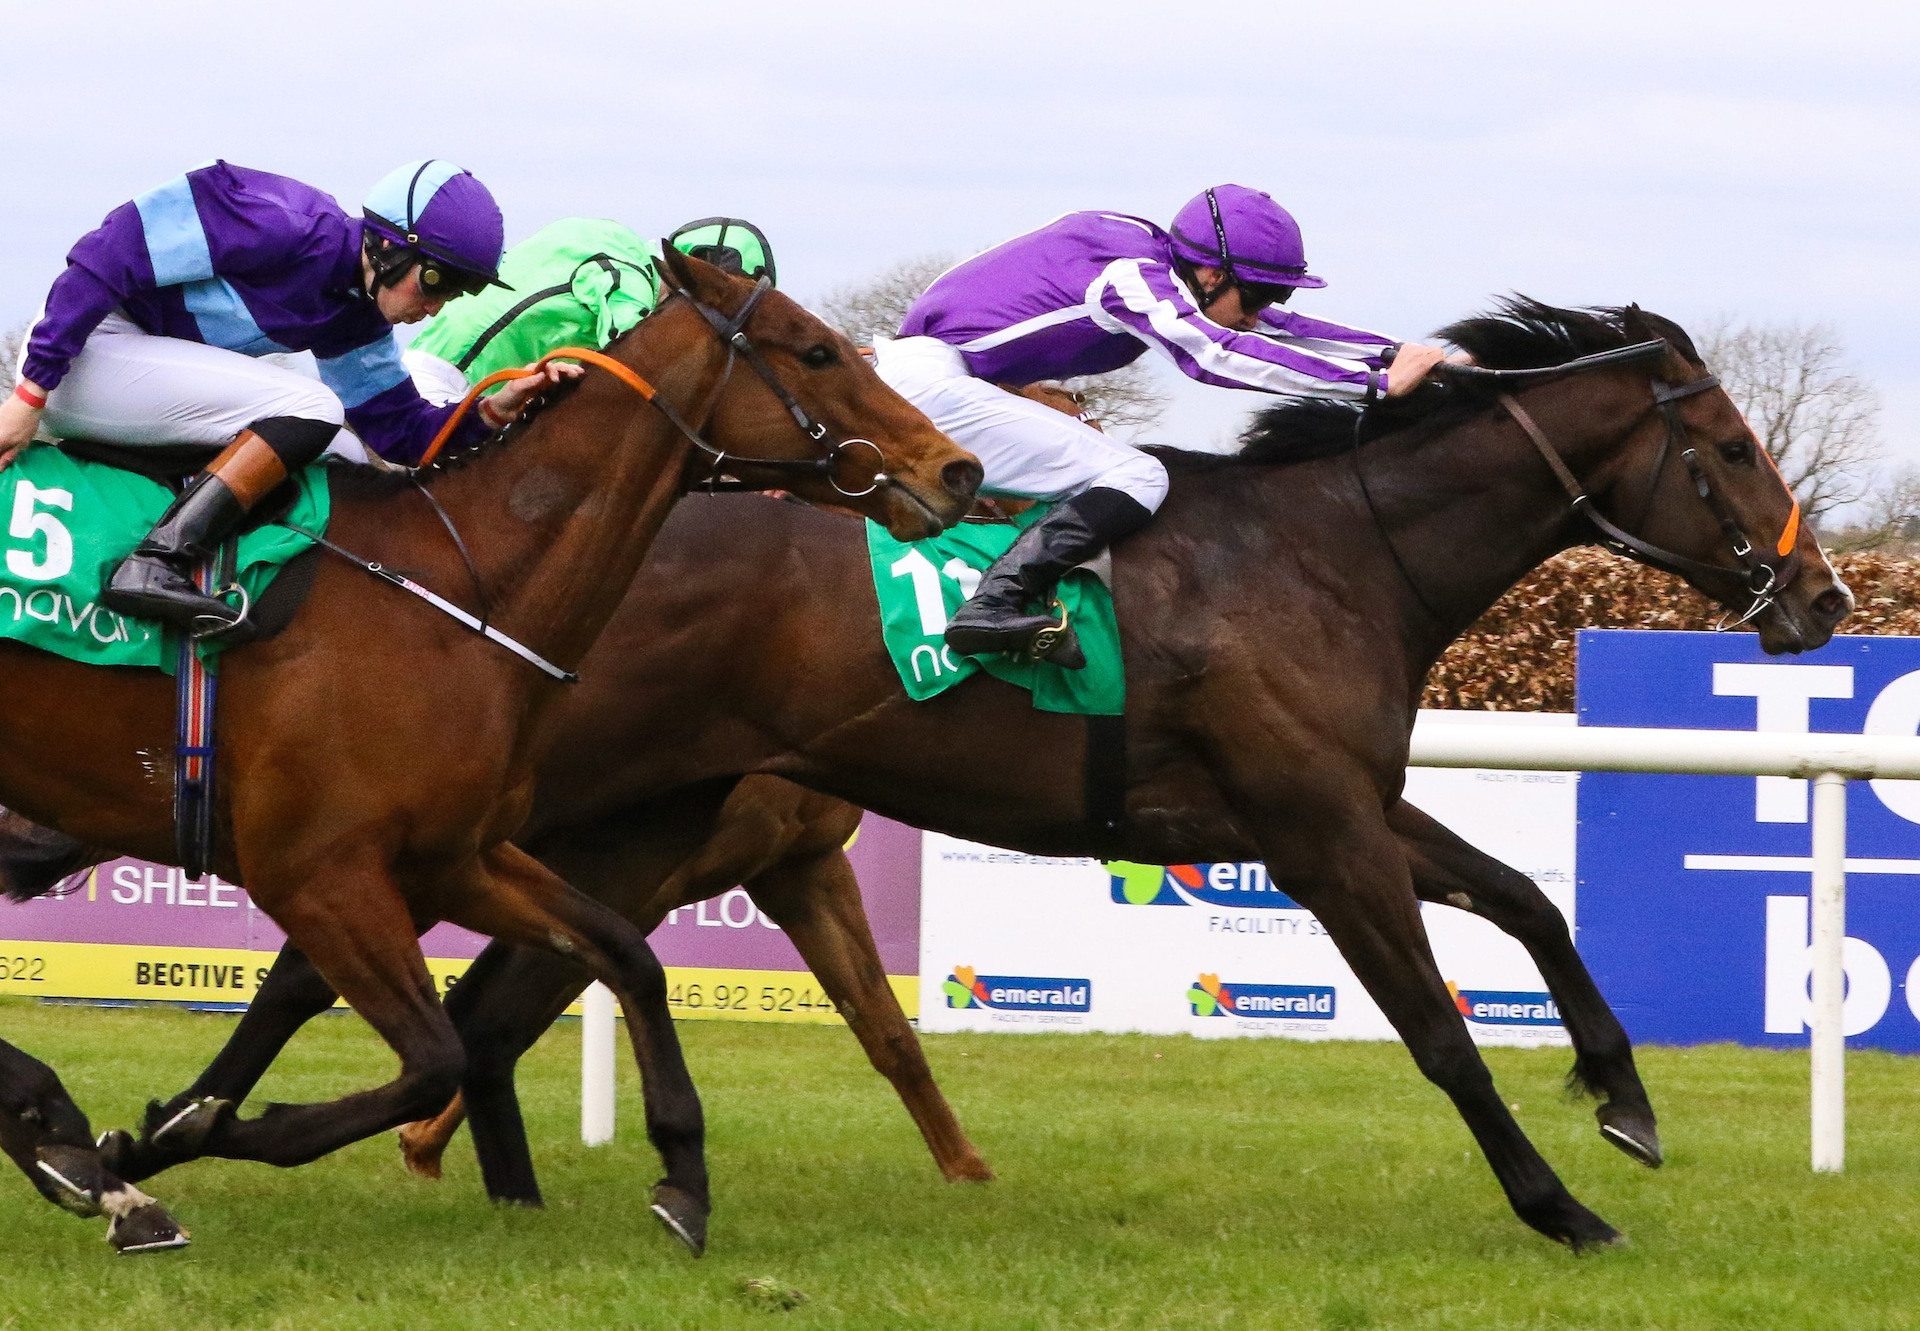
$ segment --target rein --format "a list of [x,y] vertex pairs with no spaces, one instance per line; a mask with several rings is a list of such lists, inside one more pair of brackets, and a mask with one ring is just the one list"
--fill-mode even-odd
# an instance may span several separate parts
[[[1677,404],[1686,398],[1721,387],[1717,376],[1708,375],[1677,386],[1652,379],[1653,408],[1659,411],[1668,429],[1648,478],[1648,496],[1634,525],[1643,525],[1652,507],[1658,481],[1676,444],[1693,480],[1695,493],[1717,520],[1741,569],[1737,570],[1700,561],[1636,537],[1602,514],[1538,425],[1510,392],[1498,391],[1496,401],[1519,426],[1565,490],[1573,512],[1587,520],[1598,532],[1598,544],[1630,560],[1685,578],[1712,583],[1735,579],[1751,601],[1737,619],[1728,612],[1714,625],[1716,632],[1743,626],[1765,611],[1797,575],[1801,561],[1793,549],[1802,516],[1797,498],[1771,558],[1757,552],[1724,496],[1714,487],[1694,447],[1684,446],[1686,431]],[[1445,367],[1449,376],[1499,384],[1528,384],[1580,372],[1642,360],[1664,352],[1667,344],[1657,339],[1582,357],[1556,366],[1527,369],[1494,369],[1465,365]],[[1358,459],[1359,421],[1356,417],[1354,466],[1368,510],[1386,541],[1390,555],[1419,604],[1435,622],[1443,622],[1419,588],[1379,518]]]
[[[568,346],[546,353],[530,367],[504,369],[488,375],[468,390],[423,453],[415,472],[433,464],[468,411],[474,408],[486,390],[507,381],[535,376],[549,363],[563,360],[587,364],[607,371],[659,412],[693,447],[711,458],[710,483],[729,459],[783,475],[823,478],[837,493],[849,498],[862,498],[893,482],[884,469],[885,458],[878,446],[865,438],[838,438],[810,415],[774,373],[743,330],[751,314],[772,283],[763,275],[735,315],[729,317],[675,286],[671,294],[688,298],[727,350],[727,360],[715,389],[715,396],[730,376],[736,357],[742,358],[778,399],[808,438],[823,449],[821,457],[806,459],[760,459],[734,456],[711,444],[643,377],[611,356],[591,348]],[[291,529],[390,585],[413,594],[466,627],[496,643],[561,683],[577,682],[578,674],[556,665],[491,625],[485,589],[471,555],[446,511],[416,477],[415,484],[442,522],[469,572],[482,613],[477,617],[408,577],[347,550],[317,533],[289,525]],[[863,489],[850,489],[839,482],[839,465],[846,452],[857,445],[872,450],[876,463],[873,480]]]

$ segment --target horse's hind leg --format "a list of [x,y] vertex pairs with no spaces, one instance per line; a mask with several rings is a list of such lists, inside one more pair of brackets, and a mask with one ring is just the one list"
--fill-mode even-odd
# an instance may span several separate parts
[[470,1115],[475,1147],[487,1193],[493,1201],[529,1206],[540,1206],[542,1202],[514,1082],[517,1061],[584,990],[592,977],[576,962],[565,956],[496,940],[481,953],[449,995],[446,1003],[469,1058],[462,1093],[431,1122],[406,1125],[401,1132],[403,1155],[412,1171],[437,1178],[441,1153],[464,1117]]
[[185,1247],[189,1236],[158,1203],[114,1174],[101,1162],[86,1118],[47,1065],[0,1040],[0,1149],[18,1166],[43,1197],[66,1210],[84,1216],[109,1215],[108,1242],[126,1254]]
[[654,1189],[653,1211],[696,1254],[704,1251],[710,1206],[702,1111],[669,1014],[664,971],[646,941],[644,933],[612,909],[581,894],[520,849],[504,843],[487,852],[467,891],[448,910],[449,920],[496,938],[551,950],[571,958],[612,989],[621,1002],[642,1081],[648,1134],[668,1171]]
[[1604,1138],[1639,1162],[1657,1167],[1663,1159],[1653,1111],[1634,1062],[1631,1042],[1576,951],[1564,916],[1531,879],[1467,843],[1428,815],[1402,800],[1389,811],[1388,820],[1408,859],[1416,893],[1421,899],[1476,913],[1524,945],[1557,1003],[1577,1057],[1568,1081],[1599,1099],[1596,1115]]
[[843,852],[776,864],[745,885],[752,898],[787,934],[859,1040],[875,1069],[890,1081],[922,1135],[944,1177],[950,1181],[987,1181],[995,1176],[966,1135],[928,1067],[924,1053],[890,985],[870,931],[854,873]]
[[1258,838],[1271,872],[1327,929],[1344,958],[1401,1037],[1424,1075],[1447,1093],[1475,1137],[1517,1215],[1540,1232],[1575,1249],[1617,1241],[1619,1234],[1573,1197],[1529,1141],[1505,1105],[1448,992],[1427,943],[1405,857],[1378,811],[1362,806],[1293,809],[1284,826],[1277,824]]

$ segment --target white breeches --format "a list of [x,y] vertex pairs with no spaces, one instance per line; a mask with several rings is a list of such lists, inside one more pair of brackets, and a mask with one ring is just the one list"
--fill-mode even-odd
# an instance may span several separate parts
[[875,339],[876,368],[882,379],[928,416],[935,426],[978,458],[985,470],[984,494],[1026,498],[1062,499],[1097,486],[1120,490],[1153,512],[1163,502],[1169,485],[1164,465],[1148,454],[1115,440],[1064,413],[1007,392],[992,383],[971,376],[959,351],[935,338],[913,337],[897,340]]
[[64,379],[50,392],[42,432],[54,438],[82,438],[127,445],[202,445],[222,448],[255,422],[274,417],[295,417],[340,425],[345,417],[340,399],[318,380],[268,360],[193,342],[146,333],[117,312],[109,314],[91,335]]
[[[409,349],[403,352],[402,360],[422,397],[436,407],[459,401],[470,387],[463,375],[453,364],[429,353]],[[335,436],[325,453],[354,463],[385,467],[392,466],[369,452],[362,441],[352,429],[343,427]],[[267,358],[294,372],[318,381],[318,367],[311,354],[303,352],[274,356]]]

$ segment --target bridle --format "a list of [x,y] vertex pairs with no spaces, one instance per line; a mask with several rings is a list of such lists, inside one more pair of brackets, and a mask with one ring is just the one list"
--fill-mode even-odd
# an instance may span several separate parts
[[[820,477],[843,497],[861,498],[897,481],[884,471],[885,456],[874,442],[863,438],[839,438],[811,416],[778,378],[743,329],[772,282],[763,274],[737,312],[731,318],[669,280],[669,298],[686,298],[727,350],[727,362],[699,417],[703,425],[716,406],[737,358],[743,358],[822,453],[818,458],[764,459],[733,455],[709,443],[678,409],[662,399],[653,385],[621,362],[595,349],[568,347],[547,353],[531,368],[496,371],[473,386],[441,428],[421,460],[420,471],[432,465],[466,411],[473,407],[485,389],[505,380],[533,375],[550,360],[584,361],[606,371],[657,410],[696,449],[710,458],[710,488],[723,488],[717,480],[728,461],[787,477]],[[553,680],[576,683],[578,675],[559,666],[494,627],[478,566],[444,508],[417,478],[416,487],[442,522],[466,567],[482,612],[476,616],[403,574],[348,551],[318,533],[294,526],[289,528],[388,583],[410,593],[522,659]],[[877,464],[872,482],[860,490],[841,485],[837,472],[844,454],[858,445],[872,450]],[[772,488],[735,481],[724,488],[751,489]],[[522,426],[518,420],[504,428],[502,435]]]
[[[589,348],[563,347],[547,353],[527,369],[505,369],[489,375],[473,386],[441,428],[419,462],[421,469],[433,465],[465,413],[477,404],[483,391],[499,383],[535,374],[549,362],[563,360],[587,363],[607,371],[661,414],[692,448],[709,458],[707,478],[701,488],[753,490],[776,488],[782,479],[760,484],[719,480],[726,463],[747,466],[785,480],[821,478],[844,498],[862,498],[897,482],[884,471],[884,455],[876,444],[864,438],[840,438],[811,416],[775,374],[743,330],[757,305],[771,287],[771,280],[763,274],[737,312],[730,317],[669,280],[667,301],[684,299],[691,303],[728,352],[722,372],[697,418],[703,426],[719,402],[720,393],[731,376],[736,358],[744,359],[822,455],[800,459],[758,458],[732,454],[711,444],[685,414],[660,397],[653,385],[613,357]],[[845,454],[856,446],[871,449],[876,465],[872,482],[855,490],[841,483],[838,472]],[[521,426],[516,422],[503,429],[501,437]]]
[[[717,402],[719,389],[730,377],[736,357],[743,360],[782,405],[800,429],[822,452],[821,457],[804,459],[760,459],[734,455],[711,445],[670,406],[656,397],[649,399],[692,445],[710,459],[705,488],[722,489],[721,474],[729,461],[783,478],[820,478],[845,498],[862,498],[893,482],[884,470],[884,456],[876,444],[862,437],[844,438],[833,434],[825,424],[813,418],[779,378],[745,333],[745,327],[759,301],[771,287],[771,278],[762,275],[738,311],[730,317],[670,282],[670,292],[690,301],[728,353],[712,402]],[[876,464],[872,481],[862,489],[850,489],[839,481],[839,466],[846,453],[857,446],[871,450]],[[749,489],[776,488],[778,480],[760,486],[735,480],[724,488]]]
[[[1717,520],[1740,569],[1703,562],[1636,537],[1602,513],[1537,423],[1510,393],[1501,390],[1495,399],[1520,427],[1565,490],[1573,512],[1594,526],[1598,544],[1633,561],[1708,585],[1735,585],[1750,601],[1736,619],[1729,610],[1714,626],[1717,632],[1742,626],[1766,611],[1796,578],[1802,563],[1795,547],[1802,517],[1799,502],[1788,493],[1793,508],[1771,554],[1761,553],[1702,464],[1696,448],[1686,443],[1687,430],[1678,403],[1721,386],[1717,376],[1707,375],[1676,386],[1653,377],[1651,408],[1660,412],[1667,429],[1647,480],[1646,500],[1633,524],[1644,528],[1661,478],[1676,447],[1691,476],[1695,493]],[[1530,369],[1494,369],[1465,365],[1445,365],[1441,371],[1453,378],[1495,384],[1523,384],[1664,355],[1668,344],[1657,339],[1578,358],[1560,365]],[[1411,579],[1374,507],[1362,474],[1361,482],[1368,508],[1417,600],[1437,622],[1441,620]],[[1358,449],[1354,466],[1359,474]]]

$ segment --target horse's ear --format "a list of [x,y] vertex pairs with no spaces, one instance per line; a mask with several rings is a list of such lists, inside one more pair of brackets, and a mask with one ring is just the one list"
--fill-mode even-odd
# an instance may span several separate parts
[[1630,303],[1621,310],[1621,324],[1623,333],[1633,342],[1641,342],[1659,339],[1660,335],[1646,317],[1645,313],[1637,303]]
[[703,304],[719,306],[723,304],[731,279],[721,268],[687,255],[663,241],[662,258],[668,283],[673,289]]
[[669,241],[664,239],[659,242],[661,257],[661,272],[668,286],[676,292],[686,295],[693,284],[693,279],[686,256]]

